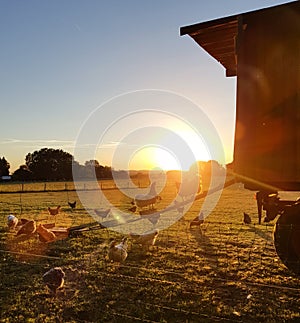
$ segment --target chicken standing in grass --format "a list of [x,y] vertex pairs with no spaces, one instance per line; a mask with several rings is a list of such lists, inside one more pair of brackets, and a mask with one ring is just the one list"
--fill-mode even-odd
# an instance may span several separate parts
[[72,210],[74,210],[76,207],[76,201],[72,202],[68,202],[68,203]]
[[202,211],[201,213],[190,222],[190,228],[192,228],[194,226],[199,226],[204,223],[204,215]]
[[52,208],[48,207],[48,213],[53,216],[55,216],[59,213],[61,206],[57,206],[56,208]]
[[95,214],[101,218],[102,220],[107,217],[108,217],[108,216],[110,213],[111,209],[109,208],[105,210],[100,210],[94,209]]
[[36,222],[34,220],[31,220],[27,221],[24,225],[23,224],[19,230],[18,229],[17,235],[25,234],[26,235],[30,235],[34,233],[35,233],[36,229]]
[[128,255],[127,250],[128,247],[127,242],[128,238],[126,237],[124,237],[121,242],[122,243],[116,244],[118,243],[114,240],[112,240],[109,246],[108,252],[108,256],[109,260],[114,262],[118,262],[120,263],[125,261]]
[[154,245],[158,236],[160,230],[156,229],[155,230],[147,233],[141,234],[136,234],[130,233],[130,237],[133,239],[136,244],[139,244],[145,247],[149,248],[149,247]]
[[54,233],[46,228],[41,224],[39,224],[36,229],[37,232],[39,236],[39,240],[42,242],[51,242],[56,240],[56,237]]
[[19,220],[18,222],[18,218],[11,214],[9,216],[8,214],[7,221],[7,225],[9,229],[13,229],[14,230],[18,224]]
[[244,213],[244,219],[243,220],[245,224],[250,224],[251,222],[251,218],[248,214],[244,212],[243,215]]
[[128,211],[131,211],[129,212],[135,213],[137,209],[137,206],[134,205],[134,206],[128,209]]
[[43,280],[44,282],[50,290],[53,295],[56,295],[57,290],[63,287],[65,274],[61,267],[56,267],[52,268],[43,275]]
[[185,198],[186,198],[194,196],[199,193],[200,193],[202,188],[200,178],[198,175],[196,175],[192,178],[186,178],[181,182],[175,182],[176,187],[178,194],[182,199],[184,202]]
[[161,198],[158,194],[157,196],[156,187],[156,182],[153,182],[150,186],[149,192],[146,194],[137,194],[132,202],[132,204],[137,206],[138,207],[142,208],[147,206],[152,209],[154,209],[154,205],[156,202],[161,200]]

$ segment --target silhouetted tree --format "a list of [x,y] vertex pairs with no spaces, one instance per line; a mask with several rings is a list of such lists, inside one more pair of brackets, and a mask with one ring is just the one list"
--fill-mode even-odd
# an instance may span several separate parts
[[44,148],[38,151],[34,151],[33,153],[28,153],[25,158],[26,164],[28,168],[33,174],[34,180],[72,180],[72,166],[74,159],[72,155],[60,149]]
[[28,169],[27,165],[21,165],[12,175],[12,179],[15,181],[29,181],[33,180],[33,173]]
[[5,158],[6,157],[2,157],[1,159],[0,157],[0,179],[2,175],[3,176],[7,176],[9,175],[9,171],[10,165]]
[[107,166],[103,166],[96,160],[90,160],[85,162],[85,172],[86,178],[94,178],[95,175],[97,179],[106,178],[112,178],[112,171],[111,167]]
[[112,169],[110,168],[112,167],[99,165],[95,167],[96,176],[98,179],[103,178],[112,178]]

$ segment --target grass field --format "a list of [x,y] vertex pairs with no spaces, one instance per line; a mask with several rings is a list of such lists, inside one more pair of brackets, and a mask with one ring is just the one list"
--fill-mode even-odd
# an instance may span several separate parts
[[[47,212],[47,207],[61,205],[62,209],[55,221],[58,226],[72,226],[95,221],[82,205],[75,191],[49,192],[29,193],[0,194],[0,237],[1,241],[0,322],[7,322],[219,322],[225,321],[242,322],[299,322],[300,315],[299,279],[284,266],[276,255],[272,239],[273,224],[257,225],[256,205],[252,192],[244,189],[241,184],[234,184],[224,190],[216,206],[202,226],[190,229],[189,223],[199,212],[204,200],[197,200],[183,217],[169,227],[161,230],[155,246],[146,251],[130,241],[128,257],[121,267],[106,260],[107,246],[111,237],[122,239],[122,234],[108,229],[92,230],[49,244],[42,243],[34,236],[25,240],[6,230],[6,219],[8,214],[33,219],[41,223],[52,221]],[[54,299],[42,282],[42,276],[50,267],[61,266],[66,273],[65,286]],[[125,211],[131,206],[129,197],[117,190],[103,191],[108,200],[120,210]],[[163,200],[156,207],[162,210],[175,196],[174,184],[171,180],[160,194]],[[252,216],[252,225],[243,225],[243,210]],[[77,200],[77,208],[72,212],[66,202]]]

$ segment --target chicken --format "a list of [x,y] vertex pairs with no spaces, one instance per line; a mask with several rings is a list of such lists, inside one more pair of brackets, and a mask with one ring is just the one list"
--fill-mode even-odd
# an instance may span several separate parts
[[204,223],[204,215],[202,211],[201,213],[190,222],[190,228],[194,226],[199,226]]
[[149,247],[154,245],[158,236],[160,230],[156,229],[155,230],[147,233],[141,234],[142,235],[130,233],[130,236],[135,242],[136,243],[149,248]]
[[72,210],[74,210],[76,207],[76,201],[72,202],[68,202],[68,203]]
[[23,225],[22,225],[20,229],[18,230],[17,235],[26,234],[24,235],[29,235],[35,233],[36,229],[36,222],[34,220],[30,220],[27,222]]
[[153,210],[143,210],[138,213],[142,216],[142,217],[147,219],[148,220],[154,225],[156,225],[160,218],[161,214],[162,213],[157,212],[153,212]]
[[250,224],[251,222],[251,218],[248,214],[244,212],[243,215],[244,213],[244,219],[243,220],[245,224]]
[[108,217],[109,214],[111,210],[109,207],[108,209],[104,210],[100,210],[94,209],[95,214],[103,219],[107,217]]
[[64,271],[59,267],[55,267],[53,268],[52,268],[43,275],[43,280],[44,282],[50,290],[53,295],[56,295],[57,290],[63,287],[64,283],[64,279],[65,275]]
[[128,255],[127,250],[128,247],[127,242],[128,238],[126,237],[124,237],[121,242],[122,243],[116,244],[117,242],[114,240],[112,240],[109,246],[108,252],[108,256],[109,260],[114,262],[118,262],[120,263],[125,261]]
[[133,213],[136,212],[137,208],[138,207],[134,205],[134,206],[128,209],[128,211],[133,212]]
[[178,212],[179,213],[183,213],[184,211],[184,206],[180,205],[180,204],[176,199],[174,202],[174,206],[175,206]]
[[58,214],[61,207],[62,206],[57,206],[56,208],[52,208],[48,207],[48,211],[50,215],[54,216]]
[[162,199],[161,198],[156,192],[156,182],[153,182],[150,187],[150,189],[148,193],[146,194],[137,194],[134,199],[133,204],[137,205],[136,206],[141,208],[147,206],[151,208],[154,208],[154,204],[158,201]]
[[183,201],[185,198],[194,196],[195,195],[200,192],[201,192],[201,188],[202,189],[199,176],[196,175],[192,178],[186,178],[181,182],[175,182],[175,183],[179,197],[180,195]]
[[39,224],[36,229],[37,232],[39,236],[39,240],[42,242],[51,242],[57,239],[54,233],[46,228],[41,224]]
[[7,221],[7,225],[9,229],[13,229],[14,230],[18,224],[19,220],[18,222],[18,218],[11,214],[9,216],[8,214]]

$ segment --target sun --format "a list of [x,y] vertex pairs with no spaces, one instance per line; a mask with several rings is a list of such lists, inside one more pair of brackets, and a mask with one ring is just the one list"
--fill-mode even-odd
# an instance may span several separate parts
[[161,169],[166,171],[169,170],[180,170],[181,168],[180,164],[174,155],[166,149],[162,147],[156,146],[146,146],[135,152],[130,161],[129,165],[129,169],[134,169],[136,170],[141,169],[146,170],[157,169]]

